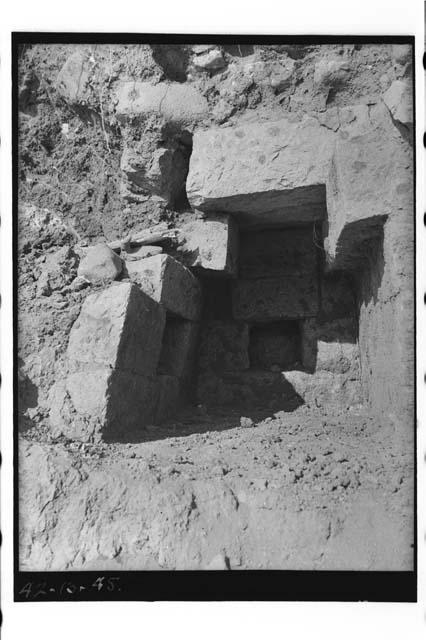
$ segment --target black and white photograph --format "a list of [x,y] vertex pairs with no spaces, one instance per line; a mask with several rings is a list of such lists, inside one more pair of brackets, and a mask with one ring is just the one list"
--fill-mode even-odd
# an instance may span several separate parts
[[[117,42],[107,39],[40,37],[15,37],[15,150],[16,400],[18,571],[25,572],[108,572],[112,592],[115,572],[248,572],[252,571],[415,572],[415,242],[413,38],[280,38],[180,37],[168,42],[166,35]],[[18,597],[26,599],[32,588],[24,581]]]

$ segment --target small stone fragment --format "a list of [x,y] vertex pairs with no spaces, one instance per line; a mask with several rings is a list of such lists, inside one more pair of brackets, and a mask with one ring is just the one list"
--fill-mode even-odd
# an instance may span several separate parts
[[214,49],[204,54],[197,56],[194,61],[195,66],[202,69],[209,70],[216,70],[222,68],[226,65],[222,52],[218,49]]
[[79,291],[85,288],[90,285],[90,281],[88,280],[83,276],[77,276],[73,281],[70,286],[73,291]]
[[336,59],[327,60],[323,59],[315,65],[314,80],[314,84],[319,87],[330,86],[334,86],[343,83],[346,79],[350,70],[350,66],[346,60]]
[[123,262],[120,257],[105,244],[101,244],[93,247],[90,247],[85,257],[81,262],[78,268],[78,276],[82,276],[91,282],[102,282],[115,280],[121,274]]
[[254,426],[254,423],[252,419],[247,417],[243,417],[243,415],[240,419],[240,426],[246,428],[250,428]]

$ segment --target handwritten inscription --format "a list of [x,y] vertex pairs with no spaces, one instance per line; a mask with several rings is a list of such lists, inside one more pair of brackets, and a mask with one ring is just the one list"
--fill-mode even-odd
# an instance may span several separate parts
[[76,596],[85,592],[117,592],[121,591],[120,581],[120,577],[100,576],[93,581],[86,584],[82,584],[71,581],[65,581],[58,586],[50,586],[48,581],[32,582],[33,581],[26,582],[18,592],[19,595],[27,600],[44,599],[50,595],[56,595],[65,599],[70,596]]

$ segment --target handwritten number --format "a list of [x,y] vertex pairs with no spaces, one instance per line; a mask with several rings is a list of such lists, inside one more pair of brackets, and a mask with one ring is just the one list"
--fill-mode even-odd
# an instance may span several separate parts
[[28,599],[29,598],[31,594],[32,584],[33,583],[29,582],[24,585],[19,592],[19,595],[26,595],[24,596]]

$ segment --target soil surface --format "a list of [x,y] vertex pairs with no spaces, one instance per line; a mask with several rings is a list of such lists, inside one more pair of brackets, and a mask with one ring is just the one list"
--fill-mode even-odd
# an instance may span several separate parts
[[412,565],[413,456],[401,454],[400,446],[391,436],[386,425],[380,425],[360,409],[331,414],[305,405],[292,413],[279,412],[263,420],[232,414],[208,413],[204,406],[182,414],[179,421],[146,430],[143,442],[90,445],[54,438],[42,429],[29,431],[21,440],[21,517],[25,526],[21,531],[21,568],[53,570],[74,569],[277,569],[392,570],[407,569]]

